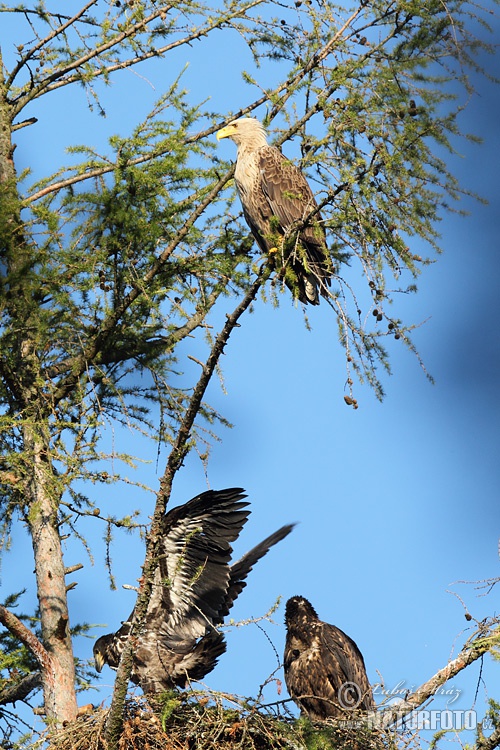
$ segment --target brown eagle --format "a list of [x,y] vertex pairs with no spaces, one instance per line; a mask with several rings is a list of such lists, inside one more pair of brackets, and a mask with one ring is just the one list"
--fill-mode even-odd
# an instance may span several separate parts
[[367,676],[363,657],[355,642],[339,628],[321,621],[309,601],[299,595],[287,600],[285,618],[287,630],[284,659],[285,680],[289,694],[302,711],[313,721],[321,721],[331,718],[345,717],[348,711],[368,711],[374,709],[373,695]]
[[[218,658],[226,649],[224,635],[217,630],[245,585],[245,579],[255,564],[271,547],[289,534],[294,525],[285,525],[248,552],[238,561],[231,565],[232,543],[239,535],[250,513],[242,488],[231,488],[218,491],[207,491],[168,512],[163,518],[159,561],[154,577],[151,596],[144,622],[135,636],[131,680],[147,693],[158,692],[177,686],[184,687],[191,680],[200,680],[214,668]],[[134,615],[134,611],[117,632],[104,635],[97,640],[93,649],[96,669],[100,672],[104,664],[117,669]]]
[[[282,252],[284,240],[290,236],[294,242],[293,250],[283,260],[285,283],[302,303],[319,304],[318,288],[322,295],[327,297],[331,274],[331,265],[327,251],[325,231],[315,198],[303,174],[276,148],[268,144],[263,126],[255,118],[239,118],[217,132],[217,140],[228,137],[234,141],[238,147],[235,174],[235,181],[241,201],[245,218],[261,251],[266,254]],[[298,229],[294,240],[294,227]]]

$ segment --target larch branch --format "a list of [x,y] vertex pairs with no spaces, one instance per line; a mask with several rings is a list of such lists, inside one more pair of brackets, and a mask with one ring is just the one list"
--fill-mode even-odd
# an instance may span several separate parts
[[474,745],[475,750],[492,750],[500,745],[500,726],[497,726],[491,734],[486,738],[483,733],[481,724],[479,724],[477,730],[478,734],[478,738],[475,746]]
[[[317,51],[311,59],[298,73],[291,77],[271,91],[235,113],[224,123],[219,123],[191,136],[186,139],[185,144],[192,143],[213,134],[223,125],[233,119],[247,115],[260,106],[283,92],[294,91],[296,86],[302,81],[307,74],[320,65],[332,50],[342,34],[356,19],[362,11],[363,5],[359,7],[321,50]],[[112,172],[116,167],[108,166],[91,170],[83,174],[78,174],[47,186],[24,200],[27,204],[68,186]],[[181,44],[188,44],[195,38],[191,36],[154,50],[154,56],[162,56],[172,48]],[[142,62],[147,57],[140,57],[105,69],[107,73]],[[158,152],[135,159],[129,163],[133,165],[144,163],[160,155],[164,152]],[[284,100],[274,107],[269,117],[270,121],[276,116],[286,100]],[[298,125],[286,133],[281,142],[286,140],[297,131]],[[245,7],[245,11],[261,3],[263,0],[257,0]],[[73,83],[77,79],[73,77],[59,84]],[[368,57],[374,54],[374,50],[370,50],[364,57]],[[218,25],[214,23],[208,30],[212,30]],[[379,43],[376,47],[377,51],[384,43]],[[217,19],[219,24],[228,19]],[[313,111],[304,119],[309,119]],[[96,75],[104,73],[101,69]],[[208,32],[205,28],[203,33]],[[304,124],[301,119],[300,125]]]
[[19,72],[26,63],[41,49],[53,39],[70,27],[75,24],[88,9],[97,3],[97,0],[91,0],[71,18],[67,18],[66,22],[62,24],[51,32],[45,37],[27,51],[26,55],[22,57],[14,68],[7,80],[7,87],[10,88]]
[[[162,7],[151,14],[146,18],[132,25],[108,41],[98,46],[93,48],[86,54],[50,74],[37,85],[33,87],[30,93],[22,97],[18,106],[13,108],[15,116],[21,111],[28,102],[40,96],[48,90],[52,82],[58,80],[77,68],[81,67],[100,55],[116,46],[121,44],[127,39],[136,35],[164,13],[164,8]],[[58,29],[54,30],[48,37],[37,45],[36,49],[41,45],[48,43],[49,41],[78,20],[76,16]],[[71,83],[78,79],[73,78],[67,78],[67,83]],[[92,0],[86,7],[90,7],[96,0]],[[102,71],[98,71],[95,75],[102,75]]]
[[[106,42],[88,51],[89,52],[49,75],[42,80],[20,99],[18,105],[12,109],[14,118],[24,108],[26,104],[48,92],[82,80],[82,76],[78,74],[68,75],[73,71],[80,68],[101,55],[122,44],[127,40],[135,37],[143,31],[147,31],[152,22],[162,17],[175,6],[165,5],[137,23],[132,25]],[[255,0],[243,8],[227,14],[219,16],[216,20],[197,30],[185,37],[162,47],[157,47],[134,57],[109,65],[102,65],[91,74],[93,79],[127,68],[149,59],[161,56],[182,45],[189,44],[239,16],[244,16],[249,9],[264,2],[264,0]],[[20,68],[35,51],[67,28],[78,19],[75,17],[56,30],[26,55],[16,68]]]
[[141,286],[137,285],[126,295],[120,305],[103,322],[98,332],[89,343],[85,350],[77,359],[71,372],[58,386],[53,395],[53,403],[56,404],[69,393],[78,381],[81,375],[86,369],[89,362],[93,362],[95,357],[104,346],[109,336],[114,329],[125,312],[142,293],[142,286],[147,286],[162,269],[169,258],[188,233],[191,228],[231,177],[231,170],[216,183],[184,223],[174,238],[164,250],[143,277]]
[[50,670],[51,666],[51,658],[43,645],[30,629],[25,626],[17,617],[4,606],[0,604],[0,622],[17,638],[27,647],[37,660],[43,670]]

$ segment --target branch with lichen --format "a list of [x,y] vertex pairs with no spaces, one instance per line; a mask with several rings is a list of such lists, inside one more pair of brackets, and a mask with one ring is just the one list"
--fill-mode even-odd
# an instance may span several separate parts
[[[422,705],[437,692],[438,688],[485,654],[499,647],[500,639],[500,629],[498,625],[499,619],[495,618],[485,627],[481,628],[477,637],[468,641],[458,656],[441,669],[432,677],[404,699],[397,702],[379,712],[376,723],[384,727],[397,723],[414,710]],[[490,628],[490,632],[485,632],[486,628]],[[492,750],[489,746],[486,750]]]

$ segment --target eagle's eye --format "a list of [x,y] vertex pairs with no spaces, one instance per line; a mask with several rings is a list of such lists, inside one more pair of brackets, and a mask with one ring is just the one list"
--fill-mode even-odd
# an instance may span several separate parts
[[298,649],[294,649],[292,652],[292,655],[294,659],[297,659],[300,655],[300,651]]

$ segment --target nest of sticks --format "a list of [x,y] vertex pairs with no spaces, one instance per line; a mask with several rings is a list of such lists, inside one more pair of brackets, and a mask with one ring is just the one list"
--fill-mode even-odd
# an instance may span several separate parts
[[[180,693],[174,691],[154,698],[137,697],[127,700],[122,730],[118,750],[393,750],[396,746],[395,738],[385,730],[368,726],[361,720],[338,721],[314,725],[306,719],[295,719],[289,715],[278,715],[252,701],[220,693],[192,691]],[[107,750],[105,728],[110,709],[98,707],[50,736],[48,750]]]

